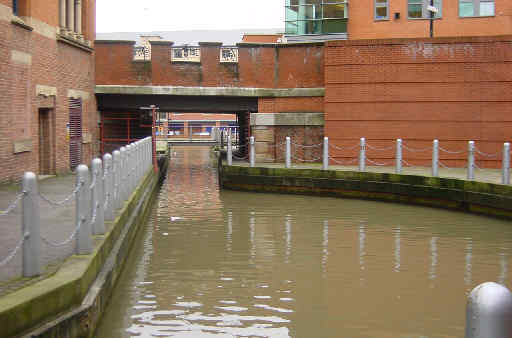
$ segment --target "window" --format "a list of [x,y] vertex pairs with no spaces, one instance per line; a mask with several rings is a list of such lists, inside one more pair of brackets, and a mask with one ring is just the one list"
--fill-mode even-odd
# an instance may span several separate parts
[[389,6],[388,0],[375,0],[375,20],[388,20],[389,16],[388,12],[389,12],[388,6]]
[[[431,12],[427,9],[430,5],[430,0],[408,0],[408,19],[425,19],[431,17]],[[437,13],[435,13],[434,18],[442,18],[442,0],[434,0],[434,6],[437,10]]]
[[12,0],[12,6],[13,14],[17,16],[18,16],[18,1],[16,0]]
[[473,17],[494,16],[495,14],[495,4],[494,0],[459,0],[459,17]]
[[347,0],[286,0],[285,13],[285,28],[286,34],[300,35],[315,34],[340,33],[346,33],[348,13]]

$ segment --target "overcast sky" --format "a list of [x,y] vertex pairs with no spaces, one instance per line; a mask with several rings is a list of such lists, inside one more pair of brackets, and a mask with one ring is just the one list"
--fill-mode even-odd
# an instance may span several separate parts
[[233,29],[284,28],[284,0],[97,0],[97,32],[138,32],[215,29]]

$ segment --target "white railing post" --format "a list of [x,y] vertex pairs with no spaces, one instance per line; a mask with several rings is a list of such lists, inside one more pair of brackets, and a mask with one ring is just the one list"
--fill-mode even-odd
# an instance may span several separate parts
[[324,170],[328,170],[329,162],[329,142],[328,137],[324,137],[323,148],[323,158],[322,169]]
[[133,149],[131,144],[127,144],[126,147],[127,164],[126,168],[127,176],[127,189],[126,193],[125,200],[128,200],[131,195],[132,191],[133,183],[132,160],[132,151]]
[[365,138],[363,137],[364,138],[360,138],[360,143],[359,162],[359,171],[365,171],[366,165],[366,151]]
[[254,136],[251,136],[250,139],[250,167],[255,167],[255,141]]
[[90,197],[91,193],[90,188],[89,168],[85,165],[81,164],[76,168],[77,178],[77,185],[82,185],[76,195],[76,226],[79,227],[76,239],[76,254],[80,255],[84,255],[92,253],[92,235],[90,219],[91,212],[90,207]]
[[232,164],[232,148],[231,139],[231,135],[228,134],[227,141],[228,139],[227,150],[227,162],[230,167]]
[[104,197],[106,202],[105,215],[105,220],[110,221],[114,220],[114,176],[113,159],[112,155],[108,154],[103,155],[104,171]]
[[401,139],[397,139],[396,142],[396,160],[395,171],[397,174],[401,174],[402,170],[402,141]]
[[120,155],[121,153],[120,162],[120,173],[119,192],[120,190],[119,199],[119,203],[120,207],[123,207],[123,204],[126,199],[128,181],[127,183],[128,178],[127,173],[127,150],[125,146],[120,147]]
[[492,282],[488,282],[479,285],[473,289],[468,298],[466,310],[466,319],[465,338],[499,338],[512,337],[512,321],[509,319],[512,318],[512,294],[505,286]]
[[439,175],[439,142],[436,138],[434,141],[433,139],[432,158],[432,176],[434,177],[438,177]]
[[510,184],[510,143],[506,142],[503,146],[502,168],[502,184],[506,184],[506,185]]
[[120,189],[121,177],[121,153],[118,149],[113,152],[113,199],[114,197],[113,204],[114,211],[120,208],[121,206]]
[[92,183],[91,200],[91,220],[95,214],[96,215],[94,223],[92,225],[92,235],[101,235],[105,233],[104,218],[104,194],[102,161],[98,158],[94,158],[92,162],[91,166],[93,185]]
[[286,145],[285,162],[285,166],[286,168],[290,168],[291,166],[291,139],[288,135],[286,138]]
[[37,176],[32,172],[26,172],[23,177],[22,188],[23,193],[24,193],[22,201],[22,235],[25,239],[22,245],[22,263],[23,277],[33,277],[41,274],[41,264],[40,260],[41,254],[40,217],[40,212],[38,200],[38,191]]
[[474,178],[474,172],[475,164],[474,151],[475,147],[474,146],[474,141],[469,141],[468,144],[468,149],[467,178],[469,180],[473,180]]

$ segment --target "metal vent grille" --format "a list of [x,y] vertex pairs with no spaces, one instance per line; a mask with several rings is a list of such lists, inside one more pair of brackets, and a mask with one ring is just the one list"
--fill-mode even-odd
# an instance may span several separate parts
[[81,99],[72,99],[72,97],[69,101],[69,127],[70,149],[70,167],[72,171],[79,165],[81,161],[82,145],[82,103]]

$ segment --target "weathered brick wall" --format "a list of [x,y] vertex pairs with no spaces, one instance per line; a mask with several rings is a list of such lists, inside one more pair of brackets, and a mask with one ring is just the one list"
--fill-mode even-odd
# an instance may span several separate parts
[[[330,143],[344,147],[352,147],[358,143],[360,137],[366,137],[369,145],[380,148],[394,146],[395,139],[402,138],[405,145],[417,149],[430,148],[433,139],[439,139],[442,147],[449,150],[467,150],[467,140],[474,140],[481,151],[494,154],[501,151],[503,143],[512,140],[512,36],[480,38],[450,38],[430,40],[407,39],[385,40],[364,40],[326,43],[326,56],[325,78],[326,85],[325,104],[325,133],[330,139]],[[430,165],[431,151],[415,152],[404,150],[404,160],[415,165]],[[450,154],[441,152],[443,164],[450,166],[465,166],[466,154]],[[385,152],[368,149],[368,158],[382,162],[390,162],[394,156],[394,150]],[[477,166],[498,167],[500,162],[478,154]],[[349,160],[358,152],[354,149],[349,151],[336,150],[333,155],[339,160]]]
[[[39,108],[50,108],[50,127],[53,134],[49,142],[53,154],[50,159],[52,172],[69,172],[69,143],[66,126],[69,121],[68,91],[73,90],[83,97],[83,132],[91,134],[92,143],[83,144],[83,162],[89,162],[98,149],[98,120],[94,90],[94,54],[64,42],[58,42],[56,38],[57,27],[52,25],[58,21],[58,11],[51,13],[49,9],[57,8],[58,0],[47,2],[48,10],[34,3],[30,13],[33,31],[12,23],[9,18],[12,12],[10,1],[0,3],[0,10],[2,14],[0,21],[0,102],[0,182],[20,180],[24,171],[32,171],[39,173]],[[14,153],[14,143],[31,139],[31,144],[25,152]],[[54,88],[57,95],[36,95],[36,88],[41,85]],[[94,27],[89,27],[90,34],[94,34]]]

